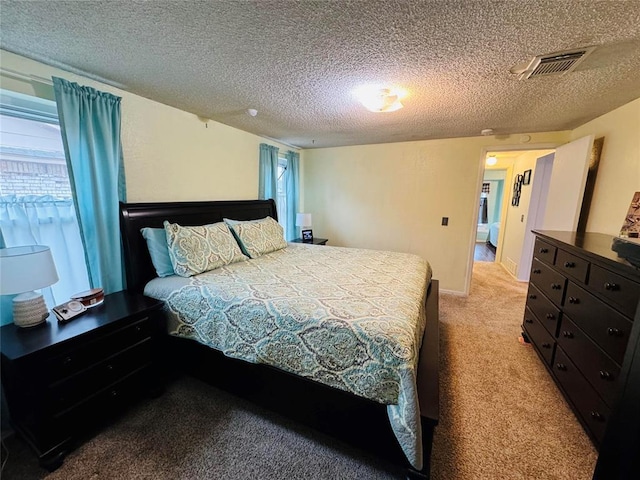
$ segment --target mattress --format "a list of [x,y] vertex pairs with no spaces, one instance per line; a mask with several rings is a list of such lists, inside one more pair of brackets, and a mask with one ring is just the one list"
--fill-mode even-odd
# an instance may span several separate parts
[[193,340],[222,352],[230,357],[268,365],[386,405],[391,426],[410,463],[419,470],[422,466],[421,428],[416,383],[417,364],[425,323],[424,303],[432,272],[428,262],[416,255],[382,251],[301,244],[290,244],[286,248],[252,259],[232,264],[189,278],[173,276],[154,279],[145,286],[145,294],[165,301],[169,334]]

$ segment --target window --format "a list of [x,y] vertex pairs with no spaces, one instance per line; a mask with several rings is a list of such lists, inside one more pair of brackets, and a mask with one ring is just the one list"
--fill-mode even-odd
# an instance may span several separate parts
[[60,280],[50,288],[42,291],[48,304],[52,307],[66,300],[75,293],[89,288],[89,284],[84,255],[71,190],[55,102],[0,89],[0,227],[6,247],[37,244],[50,246]]
[[284,237],[289,239],[286,223],[287,201],[285,178],[286,164],[286,159],[280,156],[278,164],[277,191],[276,206],[277,208],[278,220],[280,224],[284,229]]

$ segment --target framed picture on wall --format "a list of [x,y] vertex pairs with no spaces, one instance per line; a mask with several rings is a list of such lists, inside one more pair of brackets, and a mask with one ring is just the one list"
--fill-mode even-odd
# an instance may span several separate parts
[[523,179],[522,184],[525,185],[529,185],[531,180],[531,176],[532,170],[530,169],[528,170],[526,170],[523,175]]

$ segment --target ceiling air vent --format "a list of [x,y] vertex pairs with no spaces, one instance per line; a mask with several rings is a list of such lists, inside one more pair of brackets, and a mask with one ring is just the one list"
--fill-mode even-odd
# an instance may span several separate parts
[[527,67],[520,75],[519,79],[521,80],[547,76],[559,76],[574,70],[596,47],[583,47],[585,48],[576,49],[544,55],[534,57]]

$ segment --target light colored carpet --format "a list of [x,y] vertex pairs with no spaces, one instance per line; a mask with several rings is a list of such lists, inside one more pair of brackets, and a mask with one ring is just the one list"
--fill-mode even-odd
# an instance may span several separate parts
[[[433,456],[433,480],[496,480],[538,479],[589,480],[596,460],[596,452],[532,348],[518,343],[527,285],[517,283],[498,265],[491,263],[475,263],[471,295],[466,298],[441,293],[441,422],[436,431]],[[184,378],[172,384],[160,398],[138,405],[119,421],[70,454],[61,468],[50,474],[38,468],[34,457],[20,447],[18,439],[11,440],[9,461],[2,479],[90,480],[103,479],[306,479],[403,479],[402,471],[368,454],[349,447],[194,379]]]
[[465,298],[444,294],[440,296],[441,332],[441,422],[435,433],[432,471],[434,480],[528,479],[591,480],[597,457],[596,451],[532,347],[518,343],[525,304],[527,284],[517,282],[497,263],[475,262],[470,295]]

